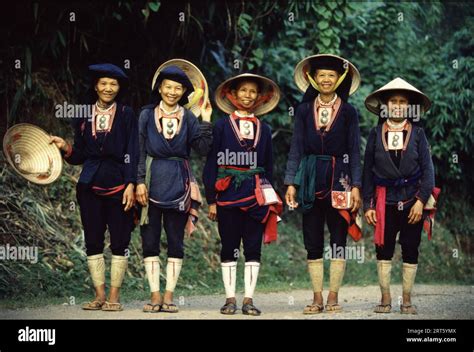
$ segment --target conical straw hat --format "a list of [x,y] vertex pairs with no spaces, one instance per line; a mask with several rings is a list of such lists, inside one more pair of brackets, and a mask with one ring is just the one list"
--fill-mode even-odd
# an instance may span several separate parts
[[26,123],[22,123],[13,126],[7,130],[3,140],[3,149],[6,159],[18,174],[30,181],[37,184],[44,185],[54,182],[61,175],[63,162],[59,150],[54,143],[49,145],[50,135],[40,128],[34,125]]
[[215,97],[216,105],[223,111],[228,114],[232,113],[237,109],[226,96],[226,94],[229,90],[233,82],[236,80],[244,78],[250,78],[259,80],[262,84],[262,95],[270,93],[271,95],[268,101],[257,107],[253,113],[257,116],[263,115],[273,110],[277,106],[280,99],[280,90],[277,84],[270,79],[260,75],[248,73],[244,73],[230,78],[221,83],[216,90]]
[[349,75],[351,76],[352,80],[351,86],[349,91],[349,95],[352,95],[358,88],[360,84],[361,79],[360,74],[356,66],[347,60],[339,56],[330,54],[318,54],[307,57],[299,62],[296,66],[294,72],[294,81],[297,86],[302,92],[306,92],[306,91],[310,84],[306,73],[310,71],[311,67],[311,62],[320,58],[322,59],[327,57],[331,58],[335,58],[341,60],[343,64],[347,62],[349,69]]
[[[422,106],[423,111],[425,112],[430,109],[431,103],[429,98],[422,92],[401,78],[398,77],[393,80],[377,90],[368,95],[365,100],[365,104],[367,109],[376,115],[380,114],[381,105],[387,103],[382,100],[382,96],[385,92],[394,91],[406,91],[408,95],[415,96],[420,102]],[[409,102],[413,104],[417,102]]]

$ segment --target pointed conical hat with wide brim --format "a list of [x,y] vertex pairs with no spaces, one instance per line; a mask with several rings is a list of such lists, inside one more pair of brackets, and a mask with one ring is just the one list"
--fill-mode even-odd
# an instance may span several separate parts
[[186,60],[182,59],[172,59],[162,64],[155,72],[152,82],[152,90],[161,71],[165,68],[171,66],[177,66],[185,73],[191,82],[195,91],[188,95],[188,99],[189,103],[185,105],[185,108],[191,110],[196,117],[199,117],[201,113],[201,108],[208,99],[209,93],[207,81],[202,73],[197,66]]
[[377,90],[367,96],[365,100],[365,105],[368,110],[377,115],[380,115],[381,105],[386,103],[382,98],[388,92],[392,91],[396,92],[399,91],[403,91],[407,93],[410,97],[415,97],[415,101],[410,101],[409,104],[413,104],[420,103],[422,107],[423,112],[428,111],[431,106],[431,101],[425,94],[409,83],[401,78],[399,76],[393,80]]
[[356,66],[346,59],[336,55],[330,54],[318,54],[307,57],[299,62],[296,66],[294,72],[294,80],[297,86],[302,92],[306,92],[306,91],[310,84],[306,73],[311,71],[311,63],[315,60],[317,65],[317,59],[323,59],[327,57],[331,58],[335,58],[341,60],[343,64],[347,63],[349,67],[349,71],[348,73],[352,79],[351,86],[349,91],[349,95],[352,95],[358,88],[360,84],[361,79],[360,74]]
[[244,78],[249,78],[259,80],[262,85],[262,92],[258,92],[263,95],[267,94],[271,95],[268,101],[257,107],[253,113],[257,116],[263,115],[273,110],[278,105],[281,94],[278,85],[270,79],[260,75],[248,73],[244,73],[230,78],[221,83],[216,90],[215,95],[215,101],[218,108],[228,114],[232,113],[237,109],[225,95],[229,91],[231,86],[234,81]]
[[13,126],[7,131],[3,139],[3,149],[6,159],[18,174],[31,182],[42,185],[46,185],[55,181],[61,175],[63,163],[62,157],[58,149],[54,143],[50,144],[50,135],[42,129],[34,125],[26,123],[22,123]]

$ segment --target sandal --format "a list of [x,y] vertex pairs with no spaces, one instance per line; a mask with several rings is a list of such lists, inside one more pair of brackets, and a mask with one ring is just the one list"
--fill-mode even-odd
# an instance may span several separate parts
[[243,304],[242,308],[242,312],[244,315],[259,316],[261,315],[261,311],[257,308],[251,303],[246,303],[248,304]]
[[[143,308],[143,312],[148,313],[156,313],[160,312],[161,308],[161,304],[155,304],[147,303]],[[147,308],[148,307],[150,308]]]
[[336,313],[340,312],[342,311],[342,307],[337,303],[332,303],[334,304],[326,304],[325,308],[327,312]]
[[315,303],[308,305],[304,308],[303,313],[304,314],[310,315],[311,314],[318,314],[324,311],[324,305],[314,304]]
[[235,303],[229,302],[220,308],[220,313],[226,315],[233,315],[236,313],[237,307]]
[[179,311],[179,310],[175,304],[171,303],[167,304],[168,303],[162,303],[161,310],[161,312],[174,313],[178,313]]
[[121,311],[123,310],[123,306],[121,303],[117,302],[116,303],[108,302],[107,301],[103,304],[102,309],[102,311]]
[[402,305],[404,304],[400,305],[400,313],[403,314],[411,314],[416,315],[417,313],[418,315],[417,310],[415,305]]
[[106,301],[102,302],[98,300],[92,300],[94,301],[84,303],[82,306],[82,309],[85,310],[101,310],[102,306],[106,303],[104,302]]
[[379,304],[374,308],[374,312],[377,313],[391,313],[391,308],[392,308],[391,304]]

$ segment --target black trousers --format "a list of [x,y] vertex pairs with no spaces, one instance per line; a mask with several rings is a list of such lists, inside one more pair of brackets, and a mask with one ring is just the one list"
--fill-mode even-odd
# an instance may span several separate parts
[[406,207],[402,210],[398,210],[397,205],[386,205],[384,240],[384,246],[376,246],[377,260],[391,260],[393,256],[395,248],[397,233],[400,232],[399,238],[399,242],[401,246],[402,254],[403,263],[417,264],[418,260],[418,250],[421,240],[421,235],[423,224],[423,219],[415,224],[408,224],[408,217],[411,207]]
[[86,248],[86,252],[88,256],[103,253],[104,248],[105,232],[108,227],[110,235],[111,250],[113,255],[123,256],[128,254],[126,252],[131,238],[131,233],[134,227],[133,216],[133,210],[125,211],[121,200],[122,196],[122,192],[114,197],[96,195],[89,185],[78,183],[76,187],[76,194],[80,209],[81,220],[83,224]]
[[304,242],[307,253],[307,260],[313,260],[323,258],[324,244],[324,225],[326,221],[330,234],[330,243],[332,254],[332,258],[344,258],[348,227],[347,223],[337,210],[332,207],[330,198],[329,196],[324,199],[316,199],[310,212],[303,215],[303,228]]
[[189,214],[170,209],[164,209],[151,204],[149,204],[148,212],[149,224],[141,226],[140,229],[142,239],[143,257],[160,256],[160,243],[161,239],[162,223],[167,237],[167,256],[169,257],[182,259],[184,256],[184,232]]
[[221,241],[221,262],[237,261],[240,255],[240,247],[242,241],[243,243],[245,262],[253,261],[260,262],[261,254],[261,249],[265,225],[250,217],[250,215],[236,207],[223,207],[217,206],[218,228]]

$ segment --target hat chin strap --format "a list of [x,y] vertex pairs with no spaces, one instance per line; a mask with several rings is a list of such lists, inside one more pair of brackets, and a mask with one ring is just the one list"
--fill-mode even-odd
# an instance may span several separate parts
[[195,88],[192,98],[184,107],[188,109],[195,105],[204,94],[204,93],[203,89],[199,88]]
[[265,103],[267,103],[273,97],[273,93],[271,92],[266,93],[268,94],[263,95],[263,94],[257,99],[252,107],[248,108],[245,107],[241,105],[231,92],[227,92],[226,94],[225,92],[225,97],[239,110],[253,112],[259,107]]
[[[345,70],[345,71],[340,77],[336,83],[334,90],[335,91],[343,81],[345,78],[349,70],[349,68],[348,66]],[[313,79],[309,73],[310,72],[306,72],[307,77],[310,83],[317,91],[321,91],[318,85],[314,79]]]

